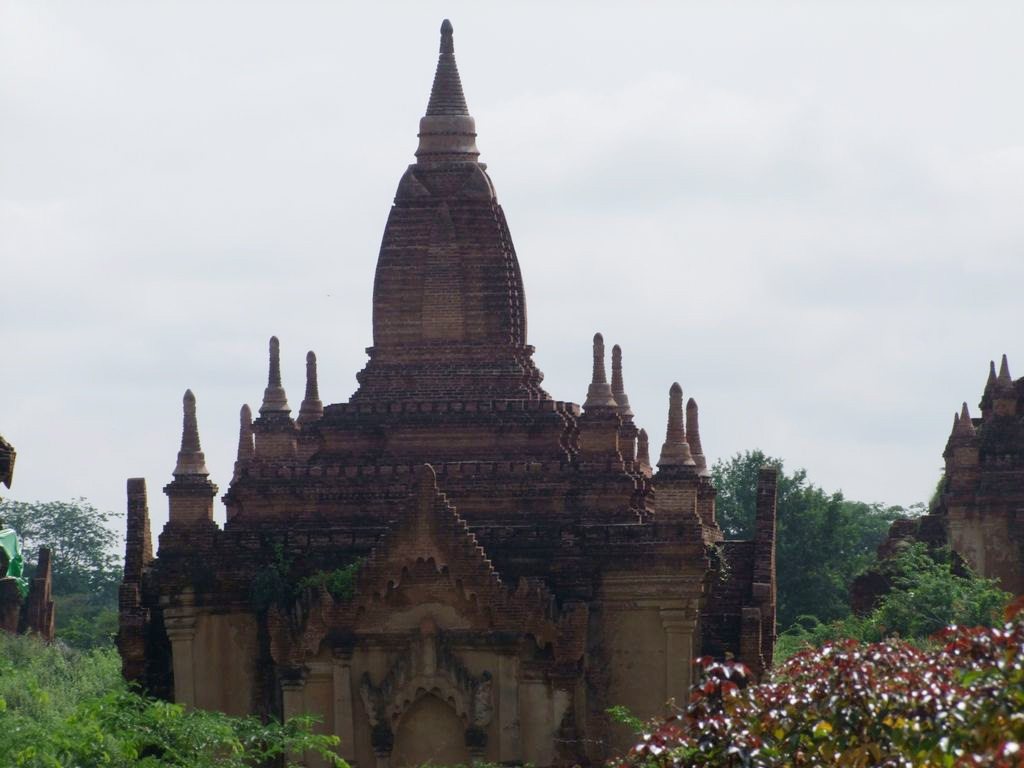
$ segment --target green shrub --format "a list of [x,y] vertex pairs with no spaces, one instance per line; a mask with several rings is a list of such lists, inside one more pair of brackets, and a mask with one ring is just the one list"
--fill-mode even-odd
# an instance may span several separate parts
[[272,720],[265,724],[255,717],[237,718],[214,712],[184,710],[182,706],[152,699],[133,692],[120,676],[120,661],[114,649],[96,649],[84,652],[41,643],[37,638],[12,636],[0,632],[0,754],[4,765],[44,768],[79,766],[114,768],[173,766],[184,768],[243,768],[300,755],[305,751],[321,755],[330,765],[345,766],[332,750],[337,744],[337,737],[312,733],[313,718],[294,718],[283,724]]
[[961,564],[957,565],[948,549],[929,552],[925,544],[915,542],[879,566],[893,583],[893,589],[881,598],[874,611],[866,617],[849,616],[824,624],[812,616],[800,616],[795,623],[779,635],[775,648],[775,662],[779,663],[801,650],[820,646],[825,642],[849,639],[865,642],[878,642],[886,638],[898,637],[920,645],[925,644],[934,633],[949,625],[990,626],[1000,623],[1000,614],[1011,596],[999,588],[996,581],[979,577]]

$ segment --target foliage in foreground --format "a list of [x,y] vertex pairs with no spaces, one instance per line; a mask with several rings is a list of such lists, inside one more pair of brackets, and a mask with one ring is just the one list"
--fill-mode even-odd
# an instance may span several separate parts
[[926,651],[900,640],[865,645],[849,639],[797,654],[776,670],[762,685],[749,684],[749,673],[742,664],[699,659],[700,678],[685,709],[644,729],[641,742],[618,764],[619,768],[673,768],[685,766],[908,766],[1014,766],[1022,764],[1024,720],[1024,604],[1020,600],[1007,611],[1007,622],[999,628],[947,628],[935,636],[941,647]]
[[313,734],[310,718],[296,718],[283,725],[274,721],[264,724],[256,718],[234,718],[218,713],[199,711],[186,712],[181,706],[145,697],[131,691],[120,676],[120,662],[115,651],[103,648],[81,653],[45,645],[33,637],[10,636],[0,632],[0,753],[5,765],[47,768],[72,765],[111,768],[174,766],[182,768],[243,768],[309,752],[323,756],[331,765],[346,765],[329,750],[337,744],[337,737]]
[[1002,611],[1012,595],[1000,589],[996,580],[979,577],[963,564],[957,564],[948,548],[930,553],[924,543],[913,543],[878,567],[892,580],[893,589],[883,596],[872,613],[864,617],[851,615],[827,624],[819,622],[815,617],[804,616],[779,636],[775,648],[776,663],[800,650],[847,638],[865,642],[878,642],[893,635],[920,645],[945,626],[992,626],[1000,624]]

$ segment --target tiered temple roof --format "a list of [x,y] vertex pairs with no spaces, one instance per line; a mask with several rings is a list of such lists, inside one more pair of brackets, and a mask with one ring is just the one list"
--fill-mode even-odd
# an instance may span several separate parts
[[[553,399],[543,390],[528,341],[521,272],[503,212],[480,156],[454,57],[453,28],[445,21],[433,89],[420,128],[416,161],[404,172],[385,228],[373,290],[373,345],[349,402],[322,405],[314,353],[307,353],[305,397],[293,419],[282,380],[282,344],[271,338],[268,380],[257,419],[244,405],[224,528],[213,523],[213,486],[200,448],[194,397],[185,393],[182,450],[169,486],[170,514],[155,561],[146,547],[149,535],[143,483],[129,481],[128,549],[119,641],[127,675],[160,694],[202,706],[288,714],[298,705],[319,712],[311,682],[331,657],[351,666],[332,681],[334,701],[348,701],[359,684],[367,714],[332,715],[350,757],[365,762],[401,752],[403,719],[416,696],[413,675],[444,691],[466,726],[465,746],[491,761],[574,762],[605,759],[608,706],[620,703],[654,715],[668,698],[686,696],[691,657],[703,648],[739,655],[758,671],[769,665],[774,634],[774,475],[765,480],[756,541],[724,544],[714,514],[714,493],[698,435],[696,403],[675,384],[670,391],[668,430],[657,471],[652,467],[647,433],[636,426],[624,384],[622,348],[613,346],[609,384],[603,336],[593,336],[593,367],[583,406]],[[357,569],[349,599],[330,593],[319,576]],[[235,686],[233,698],[201,672],[218,663]],[[488,694],[493,677],[503,692]]]

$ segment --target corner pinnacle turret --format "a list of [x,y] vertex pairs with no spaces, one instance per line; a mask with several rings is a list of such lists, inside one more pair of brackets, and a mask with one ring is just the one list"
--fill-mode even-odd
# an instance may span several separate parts
[[588,394],[584,405],[585,409],[596,408],[618,408],[612,389],[607,380],[605,365],[605,353],[604,342],[602,334],[596,333],[593,338],[593,358],[592,381],[588,389]]
[[612,376],[611,387],[614,399],[618,406],[618,411],[623,420],[632,420],[634,414],[631,409],[628,397],[625,391],[623,378],[622,363],[622,356],[621,347],[617,344],[612,347]]
[[696,467],[696,463],[692,456],[690,447],[686,439],[683,410],[683,392],[681,386],[674,382],[670,389],[670,401],[666,437],[658,464],[659,468],[672,467]]
[[190,476],[208,476],[208,471],[205,464],[205,458],[200,445],[196,412],[196,400],[191,390],[186,390],[183,399],[183,422],[181,446],[173,474],[176,478]]
[[260,410],[261,415],[272,413],[290,413],[290,408],[288,404],[286,394],[282,384],[280,366],[280,344],[276,336],[272,336],[269,343],[269,362],[268,383]]
[[308,351],[306,359],[306,384],[305,395],[300,407],[299,415],[297,419],[297,424],[303,424],[320,419],[324,413],[323,404],[320,398],[318,389],[317,366],[316,357],[314,351]]

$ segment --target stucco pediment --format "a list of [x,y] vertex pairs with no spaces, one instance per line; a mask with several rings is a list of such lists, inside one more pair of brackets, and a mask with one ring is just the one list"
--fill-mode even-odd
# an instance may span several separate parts
[[583,655],[586,620],[585,605],[559,613],[553,597],[541,581],[522,579],[515,590],[507,588],[469,528],[437,486],[436,475],[428,464],[417,469],[412,494],[401,506],[394,522],[362,567],[351,602],[338,603],[322,590],[300,623],[299,632],[285,632],[289,623],[272,608],[272,653],[277,660],[299,663],[316,654],[323,639],[333,631],[355,636],[405,632],[418,626],[427,614],[442,629],[500,632],[522,637],[532,636],[540,648],[548,647],[557,660],[575,662]]

